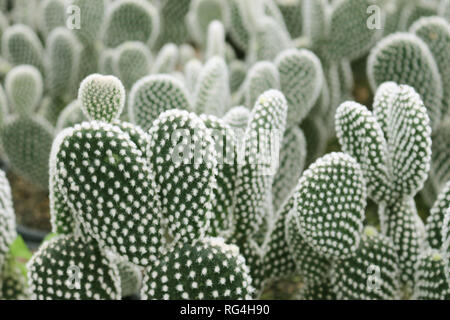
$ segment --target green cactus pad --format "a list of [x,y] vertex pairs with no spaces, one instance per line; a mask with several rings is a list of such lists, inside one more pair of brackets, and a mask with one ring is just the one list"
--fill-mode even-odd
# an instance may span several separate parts
[[125,42],[115,49],[113,65],[114,74],[119,77],[127,90],[131,88],[136,81],[149,74],[152,62],[152,56],[147,46],[140,42],[134,41],[130,42]]
[[178,48],[175,44],[169,43],[162,47],[158,54],[152,67],[152,73],[157,74],[170,74],[175,70],[179,55]]
[[426,109],[419,95],[415,92],[413,88],[405,85],[397,85],[393,83],[386,83],[381,85],[378,89],[373,108],[375,117],[379,119],[387,141],[390,160],[390,169],[396,193],[408,196],[414,196],[422,187],[427,178],[430,167],[431,157],[431,130]]
[[42,77],[39,71],[34,66],[28,65],[22,65],[14,68],[8,73],[5,82],[5,90],[13,111],[21,115],[26,115],[32,113],[42,98],[44,86]]
[[307,284],[303,285],[301,289],[297,293],[295,298],[298,300],[336,300],[336,295],[332,291],[329,283],[326,282],[322,283],[317,283]]
[[64,0],[45,0],[40,3],[38,19],[39,19],[40,30],[42,31],[45,36],[48,36],[52,30],[58,27],[65,26],[66,20],[66,5]]
[[312,52],[305,50],[290,49],[282,52],[276,59],[275,63],[278,67],[280,78],[281,90],[285,95],[289,105],[288,114],[288,124],[291,125],[299,123],[305,118],[317,100],[321,92],[323,84],[323,73],[320,61]]
[[74,88],[78,86],[77,79],[77,74],[80,64],[81,45],[74,34],[69,30],[63,27],[60,27],[53,30],[47,38],[46,49],[46,57],[47,61],[46,70],[46,79],[48,88],[52,95],[64,97],[64,94],[77,92]]
[[415,267],[415,286],[413,294],[413,299],[420,300],[450,300],[450,288],[445,275],[445,269],[444,265],[445,263],[443,255],[438,250],[429,250],[421,254]]
[[116,265],[111,262],[111,258],[101,250],[99,246],[95,241],[81,238],[71,235],[58,236],[43,244],[28,263],[29,277],[28,281],[30,288],[32,299],[42,300],[46,299],[59,300],[70,299],[81,300],[117,300],[121,298],[121,293],[119,273]]
[[171,42],[177,44],[186,43],[189,37],[189,34],[185,24],[186,22],[186,16],[188,13],[191,1],[192,0],[165,0],[160,4],[161,6],[159,10],[160,14],[161,21],[160,30],[160,34],[156,45],[158,48],[167,43]]
[[363,225],[364,213],[366,205],[366,187],[360,166],[354,158],[342,153],[332,153],[319,159],[304,172],[298,183],[296,195],[296,207],[299,213],[298,220],[299,227],[306,242],[310,244],[312,248],[325,257],[343,259],[352,255],[358,248]]
[[450,208],[450,180],[444,187],[438,196],[436,201],[430,211],[430,215],[428,217],[426,221],[426,233],[428,242],[431,248],[438,250],[442,247],[442,232],[444,225],[444,219],[447,209]]
[[238,175],[236,191],[236,196],[237,202],[235,206],[235,238],[246,237],[255,233],[263,221],[263,217],[267,208],[274,175],[278,167],[278,161],[279,149],[282,141],[285,128],[287,109],[287,103],[283,94],[276,90],[269,90],[262,94],[258,99],[251,113],[248,125],[245,132],[245,149],[238,161]]
[[132,87],[129,98],[128,113],[131,121],[147,131],[152,125],[153,121],[157,119],[159,115],[165,111],[172,109],[190,110],[191,108],[187,91],[182,83],[174,77],[169,75],[150,75],[140,80]]
[[89,119],[110,122],[118,118],[122,112],[125,102],[125,89],[120,80],[113,76],[103,76],[99,74],[93,74],[84,79],[80,86],[78,95],[78,99],[81,103],[83,112]]
[[373,28],[368,26],[368,8],[373,4],[373,0],[337,0],[332,5],[329,40],[329,53],[331,60],[338,61],[341,59],[346,58],[352,61],[364,56],[378,40],[382,35],[382,28]]
[[0,268],[2,268],[4,263],[6,259],[7,254],[11,245],[17,236],[15,218],[10,186],[8,181],[4,172],[0,170]]
[[87,120],[87,119],[82,110],[81,104],[78,100],[74,100],[61,112],[59,116],[57,121],[56,126],[57,131],[73,126]]
[[411,26],[411,31],[421,38],[427,45],[433,55],[440,73],[442,81],[444,93],[443,102],[443,115],[447,115],[450,111],[450,27],[449,22],[443,18],[437,17],[427,17],[420,19]]
[[270,232],[263,259],[264,277],[268,280],[291,276],[296,273],[296,263],[290,250],[286,235],[286,220],[290,212],[294,209],[295,197],[293,192],[285,202],[277,213],[276,216],[276,220],[273,228]]
[[217,187],[213,189],[214,195],[212,210],[213,216],[210,223],[210,235],[225,237],[229,235],[233,227],[233,214],[234,194],[237,174],[235,140],[234,130],[222,120],[213,116],[202,115],[201,118],[204,122],[206,126],[210,131],[210,134],[214,141],[218,165],[218,173],[216,177]]
[[216,153],[214,147],[214,142],[202,120],[194,114],[187,111],[174,109],[164,112],[155,120],[149,131],[149,144],[147,150],[147,156],[158,187],[158,193],[162,203],[162,211],[169,235],[176,241],[192,241],[204,237],[208,229],[213,199],[213,190],[216,184],[217,164]]
[[414,201],[408,198],[402,201],[399,201],[392,205],[381,209],[380,214],[381,227],[383,234],[392,239],[399,258],[398,265],[401,273],[400,277],[400,281],[406,290],[411,290],[414,286],[414,267],[421,252],[426,246],[426,241],[425,228],[423,223],[417,212]]
[[313,284],[322,283],[327,280],[327,277],[330,270],[330,260],[322,256],[309,245],[302,237],[302,233],[299,227],[298,221],[299,217],[298,218],[299,213],[295,209],[290,212],[286,218],[285,224],[286,228],[285,234],[289,249],[296,266],[296,275],[301,276],[303,284]]
[[108,2],[107,0],[70,0],[70,5],[77,6],[80,10],[80,24],[81,28],[72,30],[82,42],[86,44],[91,43],[97,40],[100,33],[102,24],[104,20],[105,12],[107,8]]
[[36,33],[28,26],[20,24],[16,24],[7,28],[4,32],[2,38],[2,46],[3,56],[13,65],[29,64],[35,66],[41,73],[43,69],[43,47]]
[[370,197],[374,199],[378,202],[383,201],[391,201],[399,196],[392,193],[392,188],[389,178],[389,172],[385,161],[388,152],[387,143],[380,125],[375,117],[367,108],[357,103],[351,102],[345,102],[337,109],[336,116],[336,129],[338,138],[343,150],[353,156],[361,166],[365,176]]
[[54,143],[52,153],[56,162],[51,165],[59,174],[59,178],[56,182],[58,189],[67,199],[66,203],[75,215],[76,220],[81,222],[83,229],[99,242],[101,246],[106,248],[118,255],[137,265],[146,266],[154,260],[164,241],[162,235],[163,231],[160,225],[160,204],[156,194],[157,188],[152,174],[142,151],[131,138],[129,134],[121,130],[119,126],[102,122],[93,121],[83,123],[72,128],[68,128],[60,133]]
[[365,229],[360,246],[353,257],[342,261],[336,261],[332,268],[331,275],[331,282],[332,290],[336,295],[336,299],[355,300],[385,300],[398,299],[399,282],[398,257],[393,244],[391,240],[380,234],[372,226]]
[[155,41],[159,31],[159,16],[157,10],[149,1],[141,0],[120,0],[108,5],[103,26],[103,41],[106,46],[112,48],[116,47],[126,41],[139,41],[151,44]]
[[245,99],[245,103],[248,108],[252,108],[261,94],[268,90],[273,89],[280,90],[280,79],[279,74],[277,68],[273,63],[266,61],[261,61],[254,64],[248,72],[243,86]]
[[279,168],[273,182],[272,189],[274,210],[277,211],[294,189],[297,184],[305,166],[306,158],[306,139],[301,129],[297,127],[290,127],[286,129],[280,151],[280,163]]
[[194,95],[194,109],[197,114],[211,114],[220,117],[224,115],[228,108],[230,99],[229,86],[228,69],[224,60],[219,57],[210,58],[203,68],[198,78]]
[[378,43],[376,47],[372,50],[367,63],[368,73],[369,78],[372,89],[374,90],[384,82],[390,81],[411,86],[419,93],[428,112],[433,130],[438,126],[442,112],[443,87],[441,77],[439,73],[437,65],[430,50],[422,39],[412,34],[404,33],[397,33],[387,37]]
[[2,272],[2,278],[0,281],[0,300],[26,300],[30,299],[30,293],[28,287],[26,278],[22,272],[14,263],[11,262],[4,265]]
[[174,299],[178,300],[193,299],[197,300],[230,299],[250,299],[253,292],[249,271],[244,259],[239,253],[237,246],[225,244],[221,238],[207,238],[191,244],[179,244],[168,252],[162,259],[157,261],[154,265],[146,270],[143,281],[143,287],[140,294],[143,299]]
[[38,187],[44,189],[48,189],[48,161],[54,136],[54,130],[46,120],[38,116],[32,118],[28,117],[17,117],[13,116],[8,118],[5,124],[1,135],[4,152],[9,161],[13,170]]

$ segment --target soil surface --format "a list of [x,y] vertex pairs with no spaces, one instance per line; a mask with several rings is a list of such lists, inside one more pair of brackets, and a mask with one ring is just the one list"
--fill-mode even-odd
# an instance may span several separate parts
[[44,191],[35,187],[19,176],[11,172],[7,172],[7,176],[11,186],[17,224],[19,224],[29,228],[45,231],[51,231],[48,191]]

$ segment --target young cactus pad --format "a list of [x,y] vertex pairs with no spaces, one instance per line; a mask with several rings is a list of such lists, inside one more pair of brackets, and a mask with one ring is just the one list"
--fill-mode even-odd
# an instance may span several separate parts
[[111,122],[119,117],[124,107],[126,96],[124,87],[119,79],[113,76],[104,76],[97,74],[93,74],[84,79],[80,86],[78,97],[79,101],[81,101],[83,111],[87,117],[93,120],[98,120],[107,122]]

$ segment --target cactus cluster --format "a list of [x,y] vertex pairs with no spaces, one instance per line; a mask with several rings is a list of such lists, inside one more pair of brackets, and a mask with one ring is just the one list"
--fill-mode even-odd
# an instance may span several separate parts
[[13,172],[49,194],[52,237],[42,242],[25,267],[17,262],[17,235],[10,187],[5,175],[0,172],[0,299],[76,299],[115,300],[137,295],[140,299],[254,299],[270,297],[270,287],[280,281],[299,282],[290,298],[323,300],[450,299],[450,0],[73,0],[13,0],[3,8],[0,0],[0,157]]

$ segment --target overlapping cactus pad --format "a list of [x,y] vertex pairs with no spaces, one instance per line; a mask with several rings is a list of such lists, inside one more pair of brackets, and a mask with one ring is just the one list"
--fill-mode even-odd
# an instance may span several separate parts
[[[450,0],[0,0],[0,251],[0,299],[73,300],[231,300],[246,299],[343,300],[450,300]],[[49,230],[38,230],[34,218],[45,221]]]

